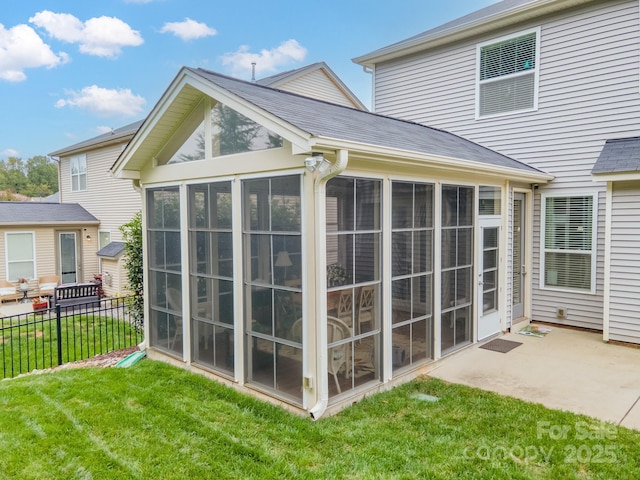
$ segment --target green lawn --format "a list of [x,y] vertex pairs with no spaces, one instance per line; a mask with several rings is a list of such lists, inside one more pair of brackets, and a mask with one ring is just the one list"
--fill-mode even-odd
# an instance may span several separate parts
[[[637,478],[640,461],[640,433],[579,416],[462,386],[450,385],[436,379],[423,379],[368,398],[333,417],[314,422],[236,392],[207,379],[171,366],[146,359],[130,368],[60,370],[49,374],[28,376],[0,382],[0,478],[93,479],[174,479],[399,478],[472,478],[625,479]],[[434,404],[413,397],[418,393],[440,397]]]
[[58,365],[58,352],[60,351],[63,363],[89,358],[99,354],[121,349],[135,345],[142,341],[142,334],[122,319],[98,313],[84,313],[60,317],[61,349],[58,349],[58,336],[55,311],[51,310],[41,314],[32,314],[0,318],[0,379],[14,376],[34,370]]

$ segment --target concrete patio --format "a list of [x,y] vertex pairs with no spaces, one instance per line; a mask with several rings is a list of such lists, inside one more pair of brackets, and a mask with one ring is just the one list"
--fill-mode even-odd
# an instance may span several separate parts
[[523,343],[505,354],[480,348],[480,344],[472,346],[438,362],[430,372],[430,376],[454,383],[467,385],[533,402],[540,403],[550,408],[566,410],[590,416],[640,431],[640,349],[619,345],[607,344],[602,341],[602,334],[551,326],[552,331],[542,338],[509,333],[498,338]]
[[19,302],[10,302],[4,303],[0,305],[0,317],[10,316],[24,314],[29,313],[33,313],[33,306],[31,301],[23,303]]

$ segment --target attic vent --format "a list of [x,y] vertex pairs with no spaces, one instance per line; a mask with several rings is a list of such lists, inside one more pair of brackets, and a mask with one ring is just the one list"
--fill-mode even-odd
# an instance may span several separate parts
[[479,46],[479,87],[478,116],[481,117],[508,112],[521,111],[535,108],[536,98],[536,85],[538,34],[537,30],[496,42]]

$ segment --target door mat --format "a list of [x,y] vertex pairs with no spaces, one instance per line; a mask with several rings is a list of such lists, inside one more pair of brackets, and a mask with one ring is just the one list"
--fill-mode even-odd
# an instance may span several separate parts
[[553,328],[530,324],[516,333],[523,335],[538,337],[543,337],[547,335],[547,333],[551,332]]
[[500,339],[495,339],[479,347],[480,348],[498,352],[502,353],[506,353],[519,346],[523,343],[508,340]]

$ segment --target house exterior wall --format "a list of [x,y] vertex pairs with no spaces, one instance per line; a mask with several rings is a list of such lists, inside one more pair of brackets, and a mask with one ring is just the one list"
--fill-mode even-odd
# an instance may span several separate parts
[[[638,2],[616,0],[595,2],[548,17],[537,19],[432,51],[376,65],[374,77],[375,111],[447,130],[555,175],[554,181],[536,191],[534,211],[534,235],[532,281],[533,289],[533,319],[602,329],[605,183],[592,182],[590,171],[606,139],[637,136],[640,117],[639,77],[640,73],[638,39],[639,25]],[[549,192],[598,192],[597,269],[595,294],[569,293],[540,288],[540,193]],[[476,47],[479,43],[540,26],[539,98],[537,111],[511,114],[475,120],[476,86]],[[556,319],[556,306],[565,307],[569,314],[565,320]]]
[[320,70],[316,70],[289,81],[278,88],[293,93],[305,96],[316,98],[333,103],[354,108],[360,108],[349,100],[345,94],[340,89],[327,75]]
[[613,186],[611,215],[610,248],[610,287],[609,312],[609,336],[611,340],[636,343],[640,342],[640,322],[637,315],[640,310],[640,257],[637,253],[637,240],[640,235],[640,182],[615,182]]
[[0,228],[0,257],[2,261],[0,265],[0,278],[7,279],[7,270],[5,236],[5,232],[33,232],[35,236],[35,277],[29,280],[29,284],[33,291],[33,295],[37,295],[37,279],[41,276],[58,274],[58,254],[59,250],[58,243],[58,232],[76,232],[77,246],[81,261],[78,262],[80,282],[88,282],[93,280],[93,274],[98,272],[96,252],[96,242],[86,240],[86,234],[97,239],[97,228],[93,226],[77,227],[79,226],[42,226],[38,227],[26,226],[13,226]]
[[93,215],[100,220],[100,230],[111,232],[111,241],[122,241],[122,237],[119,227],[130,220],[141,208],[141,196],[133,187],[131,181],[113,178],[108,171],[122,150],[125,144],[118,144],[86,152],[87,176],[87,189],[83,191],[71,191],[70,157],[66,156],[61,158],[60,164],[61,174],[60,199],[61,203],[78,203]]

